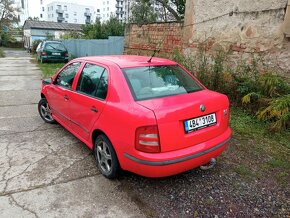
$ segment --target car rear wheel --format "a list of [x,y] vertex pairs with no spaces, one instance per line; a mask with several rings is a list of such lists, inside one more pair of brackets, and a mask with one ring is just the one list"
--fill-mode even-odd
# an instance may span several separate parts
[[45,61],[41,56],[40,60],[42,64],[46,62]]
[[119,173],[120,168],[117,156],[113,147],[111,143],[107,137],[103,134],[101,134],[96,138],[94,146],[94,154],[96,161],[97,166],[100,171],[105,178],[113,179],[117,177]]
[[51,124],[56,123],[55,119],[52,116],[51,110],[47,101],[45,98],[43,98],[39,101],[38,106],[38,110],[41,117],[46,123],[50,123]]

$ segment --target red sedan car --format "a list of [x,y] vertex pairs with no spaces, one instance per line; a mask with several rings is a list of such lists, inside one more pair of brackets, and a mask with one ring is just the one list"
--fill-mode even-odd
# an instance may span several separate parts
[[67,64],[52,78],[43,81],[41,92],[41,99],[38,106],[39,113],[43,120],[48,123],[58,122],[93,150],[97,165],[101,173],[108,178],[115,178],[121,169],[129,171],[148,177],[162,177],[177,174],[206,164],[221,154],[228,144],[231,134],[229,126],[229,102],[227,96],[206,89],[191,73],[175,62],[167,59],[138,56],[106,56],[77,58]]

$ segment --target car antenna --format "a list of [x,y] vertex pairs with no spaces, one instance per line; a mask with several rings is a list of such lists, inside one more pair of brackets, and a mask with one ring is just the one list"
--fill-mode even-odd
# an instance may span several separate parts
[[148,61],[146,62],[151,63],[152,58],[154,57],[156,53],[159,53],[161,48],[157,49],[159,50],[155,49],[152,55]]

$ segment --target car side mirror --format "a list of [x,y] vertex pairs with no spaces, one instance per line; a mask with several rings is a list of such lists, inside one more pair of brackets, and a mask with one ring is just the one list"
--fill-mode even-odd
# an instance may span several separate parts
[[50,77],[50,78],[45,79],[41,82],[45,85],[52,84],[53,83],[53,79]]

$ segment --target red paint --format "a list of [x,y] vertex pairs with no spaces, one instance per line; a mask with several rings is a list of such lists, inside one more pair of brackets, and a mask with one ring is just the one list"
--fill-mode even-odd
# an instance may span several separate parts
[[[226,96],[206,89],[196,92],[147,100],[135,101],[128,86],[127,82],[120,68],[128,68],[146,66],[177,65],[173,61],[155,57],[148,63],[149,57],[139,56],[123,56],[86,57],[75,59],[60,69],[58,73],[72,62],[81,62],[81,65],[74,79],[71,90],[53,84],[43,85],[41,92],[45,96],[53,111],[53,117],[62,125],[92,149],[93,145],[93,132],[97,130],[103,132],[109,138],[113,145],[119,160],[121,168],[148,177],[162,177],[177,174],[194,168],[207,163],[211,158],[219,156],[228,144],[223,142],[227,141],[232,133],[228,126],[229,114],[224,115],[224,110],[229,108],[229,103]],[[104,67],[108,73],[108,91],[106,100],[100,100],[75,91],[83,68],[87,62]],[[191,133],[185,133],[183,121],[211,113],[216,113],[217,124]],[[209,150],[209,152],[192,159],[163,166],[152,166],[139,163],[128,158],[125,153],[143,161],[158,162],[172,161]],[[206,105],[206,111],[201,113],[200,104]],[[147,146],[148,142],[157,146],[153,148]],[[217,149],[211,151],[211,148],[221,144]],[[92,106],[96,108],[97,112],[91,111]],[[138,140],[142,140],[141,145]]]

